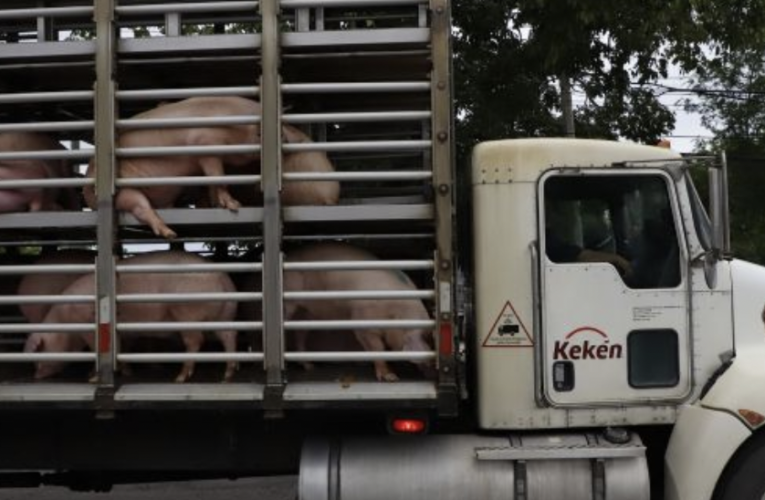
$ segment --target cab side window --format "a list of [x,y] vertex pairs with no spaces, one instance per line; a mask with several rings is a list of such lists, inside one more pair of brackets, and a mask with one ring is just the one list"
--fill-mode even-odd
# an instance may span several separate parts
[[606,262],[614,265],[621,275],[626,285],[632,288],[671,288],[679,286],[681,281],[679,248],[667,183],[663,177],[643,175],[606,175],[578,176],[561,175],[548,178],[544,185],[545,254],[550,261],[557,263],[582,262]]

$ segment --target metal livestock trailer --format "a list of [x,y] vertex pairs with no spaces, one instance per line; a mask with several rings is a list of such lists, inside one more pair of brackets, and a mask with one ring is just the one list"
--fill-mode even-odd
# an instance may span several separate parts
[[[98,210],[0,213],[0,271],[3,281],[0,368],[0,419],[13,423],[14,432],[2,432],[14,453],[0,457],[0,467],[9,470],[134,470],[138,455],[144,470],[248,471],[293,470],[296,450],[289,447],[282,462],[273,457],[275,446],[265,446],[263,415],[274,429],[295,433],[319,423],[300,409],[373,411],[404,410],[457,414],[464,361],[456,326],[453,222],[454,200],[449,3],[445,0],[295,0],[162,2],[153,0],[9,0],[0,9],[0,132],[34,131],[52,134],[69,147],[62,151],[0,152],[0,159],[63,158],[75,162],[79,175],[69,179],[0,180],[0,189],[96,186]],[[347,300],[415,297],[426,301],[431,321],[309,322],[283,321],[283,302],[299,296],[282,292],[283,270],[298,269],[388,269],[409,272],[419,289],[413,296],[372,290],[345,293]],[[264,203],[234,212],[219,208],[182,207],[158,210],[162,217],[179,235],[168,244],[131,216],[113,209],[115,189],[130,186],[168,185],[205,186],[214,184],[243,185],[262,192]],[[435,341],[433,352],[296,352],[287,347],[287,333],[302,328],[337,331],[384,326],[432,329]],[[184,272],[206,270],[225,271],[235,277],[257,272],[263,291],[210,295],[115,294],[116,277],[127,272]],[[126,302],[250,300],[262,305],[263,321],[238,321],[233,324],[124,323],[118,320],[119,305]],[[237,176],[122,179],[114,167],[120,158],[236,153],[260,154],[261,170]],[[121,131],[142,128],[227,125],[261,122],[261,144],[152,148],[118,148],[115,139]],[[185,354],[180,347],[148,342],[137,352],[119,352],[117,339],[124,333],[171,332],[190,327],[211,330],[226,326],[240,331],[240,349],[232,355],[211,349],[195,354]],[[130,120],[131,116],[165,102],[196,96],[241,96],[261,101],[262,116],[202,117],[174,120]],[[97,273],[95,296],[16,296],[15,283],[26,273]],[[382,259],[374,262],[283,263],[283,250],[305,242],[340,240],[366,247]],[[22,303],[96,302],[95,323],[45,325],[24,323],[16,307]],[[20,344],[28,333],[40,331],[97,332],[95,352],[23,353]],[[339,180],[341,199],[336,206],[281,206],[280,185],[301,180]],[[181,385],[143,364],[174,366],[187,359],[214,366],[234,358],[241,366],[233,383],[219,384],[204,368],[190,381]],[[169,247],[208,254],[210,264],[181,266],[125,266],[114,257]],[[336,168],[335,173],[281,173],[281,154],[303,150],[326,151]],[[34,258],[65,248],[97,249],[94,263],[35,266]],[[205,460],[197,447],[180,446],[198,414],[210,418]],[[53,379],[33,380],[31,367],[35,361],[65,361],[79,367]],[[401,364],[402,380],[394,384],[376,382],[370,360],[383,359]],[[303,129],[315,142],[282,145],[281,122]],[[436,379],[426,379],[404,361],[433,359],[438,367]],[[150,456],[125,450],[167,442],[174,451]],[[76,443],[101,435],[98,453],[84,453]],[[100,166],[94,180],[81,175],[90,158]],[[115,372],[120,361],[137,366],[132,378]],[[308,373],[292,362],[316,361],[321,368]],[[324,301],[331,295],[311,290],[299,298]],[[44,458],[55,441],[57,458]],[[52,418],[62,423],[53,430],[44,424]],[[30,439],[44,427],[44,439]]]

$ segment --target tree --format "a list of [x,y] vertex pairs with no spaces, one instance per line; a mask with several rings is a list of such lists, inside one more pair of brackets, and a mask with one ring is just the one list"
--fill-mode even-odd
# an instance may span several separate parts
[[593,0],[453,0],[457,122],[459,139],[458,155],[463,161],[473,143],[487,138],[562,135],[558,79],[569,78],[585,98],[576,111],[577,135],[585,137],[625,138],[652,144],[674,127],[674,114],[659,102],[651,86],[659,77],[666,77],[670,61],[687,71],[694,71],[706,58],[705,47],[736,48],[762,38],[761,19],[765,18],[765,0],[741,0],[734,5],[713,0],[644,0],[640,2],[607,2]]
[[765,201],[762,196],[762,187],[765,183],[765,75],[765,45],[757,47],[755,42],[752,47],[739,51],[711,50],[709,59],[698,71],[693,85],[698,97],[686,102],[686,109],[702,114],[702,122],[713,134],[713,139],[701,143],[700,147],[712,152],[725,151],[728,157],[732,248],[736,256],[755,262],[765,262]]

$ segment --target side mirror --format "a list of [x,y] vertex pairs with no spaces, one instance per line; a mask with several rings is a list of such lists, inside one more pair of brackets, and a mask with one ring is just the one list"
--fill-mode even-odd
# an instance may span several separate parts
[[721,154],[721,164],[713,166],[709,170],[710,215],[712,228],[712,246],[714,257],[719,260],[730,253],[730,238],[729,223],[728,200],[727,165],[725,153]]

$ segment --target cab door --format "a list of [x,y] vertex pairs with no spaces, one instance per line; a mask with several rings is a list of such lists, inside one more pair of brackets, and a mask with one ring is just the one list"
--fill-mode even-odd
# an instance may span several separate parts
[[625,168],[621,169],[555,169],[543,176],[538,187],[539,209],[541,338],[538,348],[542,366],[542,393],[553,406],[629,404],[683,400],[691,390],[690,312],[687,255],[673,180],[661,170]]

